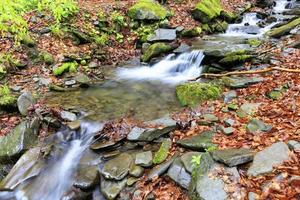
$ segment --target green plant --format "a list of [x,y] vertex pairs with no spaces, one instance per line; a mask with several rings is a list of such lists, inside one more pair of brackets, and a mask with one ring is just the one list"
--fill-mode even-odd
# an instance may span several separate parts
[[100,46],[103,46],[107,44],[109,40],[109,38],[108,34],[104,33],[100,34],[102,35],[97,35],[93,37],[95,41],[96,44]]
[[0,106],[11,106],[15,104],[16,102],[16,97],[12,95],[8,86],[7,85],[4,85],[0,86]]
[[119,12],[115,11],[111,14],[110,18],[112,22],[116,25],[120,26],[121,27],[127,26],[127,24],[126,24],[124,16],[122,16]]
[[139,40],[142,42],[146,42],[149,36],[153,34],[156,27],[157,26],[146,25],[142,25],[142,26],[138,28],[135,32],[138,36]]
[[7,72],[5,68],[5,66],[1,66],[0,64],[0,80],[4,78]]

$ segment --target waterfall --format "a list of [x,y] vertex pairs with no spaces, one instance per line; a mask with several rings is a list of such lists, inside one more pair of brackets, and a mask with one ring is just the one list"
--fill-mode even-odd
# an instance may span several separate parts
[[145,66],[133,68],[122,68],[117,71],[117,74],[120,79],[127,79],[139,81],[152,80],[157,80],[171,84],[175,84],[184,81],[195,78],[200,74],[202,69],[200,66],[202,61],[204,57],[203,51],[199,50],[194,50],[190,52],[183,53],[177,56],[174,54],[169,55],[165,58],[156,64],[152,66]]

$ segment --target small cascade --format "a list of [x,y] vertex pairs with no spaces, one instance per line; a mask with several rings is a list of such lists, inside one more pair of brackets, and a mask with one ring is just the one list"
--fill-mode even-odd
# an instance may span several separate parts
[[202,69],[200,66],[202,61],[204,57],[203,51],[199,50],[194,50],[190,52],[183,53],[177,56],[174,54],[169,55],[164,59],[152,66],[147,66],[132,68],[122,68],[118,70],[117,74],[120,79],[141,80],[141,81],[150,80],[157,80],[168,83],[173,84],[195,78],[200,74]]
[[15,198],[18,200],[41,200],[39,199],[48,200],[61,199],[63,196],[72,186],[74,178],[74,173],[77,168],[82,155],[91,143],[95,132],[101,129],[102,124],[98,124],[83,122],[81,126],[81,131],[78,132],[66,130],[56,134],[56,139],[53,140],[57,142],[56,143],[55,148],[61,149],[62,155],[60,154],[53,156],[47,163],[40,175],[23,183],[15,188]]

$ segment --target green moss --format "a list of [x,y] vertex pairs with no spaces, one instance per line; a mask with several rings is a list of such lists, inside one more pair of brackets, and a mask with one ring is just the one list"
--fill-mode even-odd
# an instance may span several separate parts
[[140,0],[128,10],[128,16],[133,19],[140,20],[148,19],[149,20],[162,20],[166,18],[168,14],[168,11],[158,3],[154,1],[150,0]]
[[72,73],[77,71],[78,64],[76,63],[78,62],[66,62],[68,63],[64,63],[60,66],[54,69],[53,68],[53,73],[55,76],[59,76],[66,72],[70,72]]
[[8,107],[15,106],[17,100],[15,96],[11,94],[9,87],[5,85],[1,85],[3,86],[0,86],[0,106],[3,107]]
[[0,64],[0,80],[4,78],[7,72],[6,69],[6,67]]
[[210,83],[185,83],[187,84],[180,85],[176,87],[176,94],[179,101],[182,106],[194,106],[204,101],[212,99],[216,99],[221,96],[222,88],[218,85]]
[[202,1],[197,4],[196,4],[195,8],[192,13],[193,13],[194,18],[201,21],[201,22],[206,23],[219,16],[220,16],[222,9],[221,5],[220,0],[202,0]]
[[225,57],[218,62],[222,64],[230,64],[241,63],[246,61],[252,58],[254,56],[247,54],[248,52],[244,50],[240,50],[233,52],[225,55]]
[[171,148],[171,144],[172,144],[170,140],[167,140],[163,142],[160,147],[158,151],[155,153],[153,161],[154,164],[159,164],[166,160],[166,159],[168,156],[169,149]]
[[26,36],[22,38],[21,43],[29,47],[34,47],[35,45],[35,41],[31,38],[32,37]]
[[278,100],[282,95],[283,94],[279,91],[272,91],[268,93],[267,92],[267,97],[273,100]]
[[262,42],[260,40],[256,39],[248,39],[247,42],[250,46],[254,47],[258,47]]
[[172,50],[173,49],[171,45],[163,43],[157,43],[153,44],[148,48],[144,54],[143,56],[142,54],[142,60],[143,62],[147,62],[150,61],[151,58],[161,55],[162,53],[166,53]]
[[286,34],[295,27],[299,25],[300,23],[300,18],[298,18],[294,20],[285,25],[281,26],[277,28],[275,28],[267,32],[267,34],[268,36],[277,38],[282,36]]
[[52,56],[53,55],[47,52],[43,52],[45,53],[42,53],[41,58],[42,56],[42,60],[43,60],[45,64],[50,65],[54,63],[54,57]]
[[202,30],[206,32],[211,33],[213,32],[208,24],[202,24],[201,29],[202,27]]
[[237,19],[237,15],[231,12],[227,11],[223,11],[225,10],[221,11],[220,15],[223,17],[226,22],[231,23],[233,22]]
[[228,26],[228,23],[225,21],[216,20],[210,27],[212,32],[225,32]]
[[182,31],[181,35],[184,37],[196,37],[200,35],[202,31],[201,27],[195,27],[195,28],[187,30]]

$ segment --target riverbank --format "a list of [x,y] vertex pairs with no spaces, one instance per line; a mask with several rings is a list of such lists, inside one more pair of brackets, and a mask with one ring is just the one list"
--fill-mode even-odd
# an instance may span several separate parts
[[[38,180],[26,186],[22,181],[17,183],[15,177],[24,180],[34,177],[41,181],[45,176],[52,177],[52,169],[41,174],[42,166],[47,163],[54,168],[60,163],[52,163],[52,160],[66,159],[72,163],[62,170],[73,171],[77,178],[70,176],[64,187],[72,186],[67,194],[62,191],[67,198],[83,198],[103,199],[99,189],[106,198],[133,199],[208,199],[299,199],[299,157],[300,104],[299,71],[300,64],[299,57],[299,14],[276,25],[268,34],[275,36],[262,39],[243,39],[243,43],[229,43],[233,46],[252,47],[244,51],[231,50],[211,51],[214,37],[223,46],[223,38],[203,32],[203,23],[192,18],[190,11],[199,2],[169,3],[165,6],[174,12],[169,19],[167,29],[172,32],[179,27],[184,28],[174,37],[169,33],[165,36],[174,38],[163,44],[171,48],[148,58],[146,55],[152,45],[156,45],[162,41],[140,43],[141,36],[129,30],[130,25],[117,28],[115,22],[128,24],[127,11],[135,2],[79,1],[81,9],[74,23],[80,32],[85,32],[82,19],[86,18],[96,26],[102,23],[96,10],[103,9],[102,15],[107,16],[113,8],[119,13],[104,22],[120,30],[112,33],[109,44],[100,48],[92,42],[80,44],[84,38],[75,33],[79,44],[75,45],[70,38],[53,38],[53,32],[39,35],[32,33],[32,37],[36,42],[31,48],[29,44],[11,48],[7,44],[11,41],[2,39],[5,50],[11,49],[12,59],[6,58],[2,64],[17,67],[11,71],[7,70],[3,80],[18,99],[11,100],[8,94],[6,101],[14,101],[14,106],[1,110],[1,135],[5,135],[0,141],[16,141],[17,150],[9,155],[1,155],[1,166],[4,176],[23,153],[34,145],[30,140],[37,141],[36,136],[42,141],[36,150],[32,149],[22,156],[35,170],[27,175],[18,173],[22,169],[22,158],[19,164],[1,184],[7,188],[22,191],[33,198],[38,197],[46,188],[41,185],[40,190],[33,191]],[[47,93],[49,89],[62,92],[75,91],[70,100],[77,101],[76,90],[83,101],[92,101],[88,108],[93,112],[105,96],[89,100],[86,94],[79,92],[96,83],[103,83],[107,76],[104,71],[142,54],[141,59],[153,63],[159,63],[156,57],[175,52],[181,44],[187,44],[188,48],[211,47],[203,50],[205,56],[201,65],[207,75],[199,82],[182,84],[176,87],[176,94],[181,105],[188,106],[168,117],[157,121],[147,122],[135,118],[134,109],[129,112],[121,111],[126,117],[109,121],[101,129],[88,121],[87,113],[73,106],[67,106],[60,98],[55,104],[60,106],[48,108],[46,99],[35,101]],[[31,32],[36,28],[42,31],[45,17],[35,16],[34,12],[27,15]],[[34,62],[24,55],[34,51],[52,53],[51,59],[43,53],[43,61]],[[222,6],[229,12],[245,7],[246,2],[241,1],[234,5],[223,1]],[[268,27],[267,19],[272,18],[272,14],[262,17],[264,11],[271,11],[263,5],[263,8],[252,8]],[[247,34],[259,34],[260,29],[243,24],[243,26],[235,25]],[[211,73],[221,74],[227,71],[237,71],[244,72],[248,70],[246,74],[216,78]],[[94,139],[82,153],[76,141],[83,142],[88,141],[83,134]],[[201,33],[192,34],[192,38],[182,37],[182,30],[198,30],[194,27],[201,27]],[[25,134],[30,136],[29,140],[18,140],[3,139]],[[277,67],[285,69],[285,71],[270,71],[264,74],[257,71]],[[68,62],[68,71],[54,70]],[[115,97],[106,99],[108,105],[119,105],[111,103]],[[55,132],[62,127],[66,130],[55,136]],[[136,84],[132,88],[139,91],[142,84]],[[285,27],[289,22],[298,24],[292,27]],[[55,185],[55,180],[50,178],[48,183]],[[110,170],[114,166],[120,173]],[[73,159],[82,155],[82,160]],[[3,163],[8,157],[11,162]],[[21,62],[24,68],[17,68]],[[195,42],[195,37],[199,38],[200,42]],[[238,25],[242,19],[235,21]],[[209,28],[215,27],[212,22]],[[171,98],[166,95],[160,98]],[[0,150],[5,153],[6,147]],[[138,112],[142,112],[142,105]],[[33,17],[42,18],[33,20]],[[72,72],[73,67],[77,73]]]

